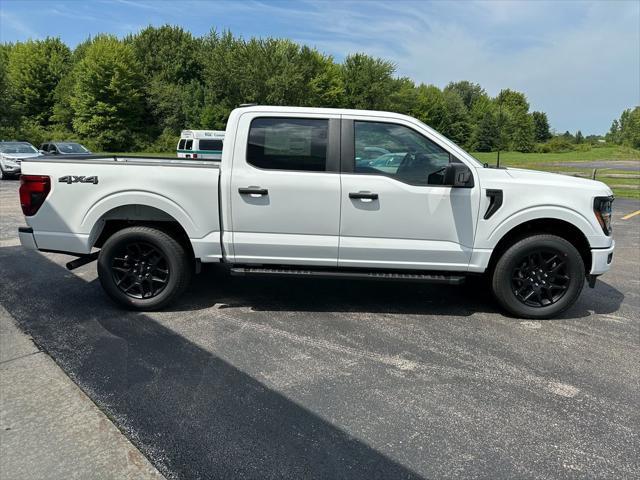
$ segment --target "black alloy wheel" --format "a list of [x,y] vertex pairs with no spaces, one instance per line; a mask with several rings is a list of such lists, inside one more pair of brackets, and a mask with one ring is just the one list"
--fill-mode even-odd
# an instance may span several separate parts
[[569,286],[571,279],[566,260],[560,251],[549,249],[541,249],[528,253],[522,257],[513,270],[511,280],[511,287],[514,294],[519,301],[528,306],[539,308],[551,305],[559,301],[565,294]]
[[115,301],[129,309],[147,311],[158,310],[177,299],[188,286],[193,270],[194,260],[187,244],[180,242],[175,236],[156,228],[145,226],[131,226],[115,232],[103,244],[98,257],[98,273],[100,281],[107,294]]
[[534,233],[515,241],[501,253],[491,273],[491,286],[495,297],[505,310],[516,317],[539,319],[555,317],[573,305],[582,290],[587,271],[582,256],[575,246],[566,239],[549,233]]
[[111,270],[115,284],[124,294],[133,298],[141,299],[152,298],[160,294],[165,288],[169,281],[170,275],[170,269],[167,259],[162,251],[147,242],[130,242],[122,245],[119,252],[112,258]]

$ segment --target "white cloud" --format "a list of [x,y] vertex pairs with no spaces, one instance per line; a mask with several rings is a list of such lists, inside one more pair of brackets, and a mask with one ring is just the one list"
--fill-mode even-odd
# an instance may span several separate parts
[[[361,51],[393,60],[398,66],[398,72],[419,82],[432,83],[442,87],[450,81],[465,79],[479,83],[494,95],[502,88],[514,88],[526,93],[533,109],[547,111],[553,127],[561,131],[582,129],[584,133],[604,133],[623,109],[640,104],[640,3],[631,1],[573,2],[474,1],[470,2],[440,2],[346,3],[331,8],[331,22],[322,22],[328,16],[320,10],[305,14],[314,27],[297,38],[340,57],[352,52]],[[302,22],[303,13],[288,12]]]

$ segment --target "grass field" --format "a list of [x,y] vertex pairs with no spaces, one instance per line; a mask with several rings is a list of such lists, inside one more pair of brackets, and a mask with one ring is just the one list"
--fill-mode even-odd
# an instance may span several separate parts
[[[514,167],[587,176],[591,178],[594,168],[572,166],[554,165],[558,163],[571,162],[589,162],[600,161],[604,162],[617,160],[634,161],[640,163],[640,150],[617,146],[603,146],[584,151],[577,151],[558,153],[535,153],[501,152],[501,166]],[[617,169],[613,164],[612,168],[598,169],[596,173],[596,179],[602,181],[610,186],[617,197],[640,199],[640,172],[634,172]],[[481,162],[496,165],[496,152],[476,152],[472,154]],[[134,153],[121,153],[121,155],[147,156],[161,156],[174,155],[176,152],[136,152]],[[608,175],[615,175],[609,178]],[[618,176],[630,177],[623,178]]]

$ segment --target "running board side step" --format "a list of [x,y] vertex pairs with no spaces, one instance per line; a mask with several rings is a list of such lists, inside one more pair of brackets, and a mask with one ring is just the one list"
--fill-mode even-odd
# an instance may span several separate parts
[[455,274],[413,273],[382,271],[326,270],[316,270],[275,267],[273,268],[264,267],[233,267],[229,270],[232,276],[268,276],[291,277],[325,278],[340,279],[356,279],[394,281],[409,281],[455,285],[463,284],[465,280],[465,275]]

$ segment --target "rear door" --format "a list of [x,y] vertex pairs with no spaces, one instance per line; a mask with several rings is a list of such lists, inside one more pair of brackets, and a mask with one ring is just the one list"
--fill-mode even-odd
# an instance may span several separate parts
[[237,136],[245,141],[235,141],[230,186],[231,224],[233,251],[228,257],[237,263],[337,266],[340,219],[340,198],[339,149],[340,124],[339,115],[305,114],[301,116],[280,113],[248,112],[240,116]]

